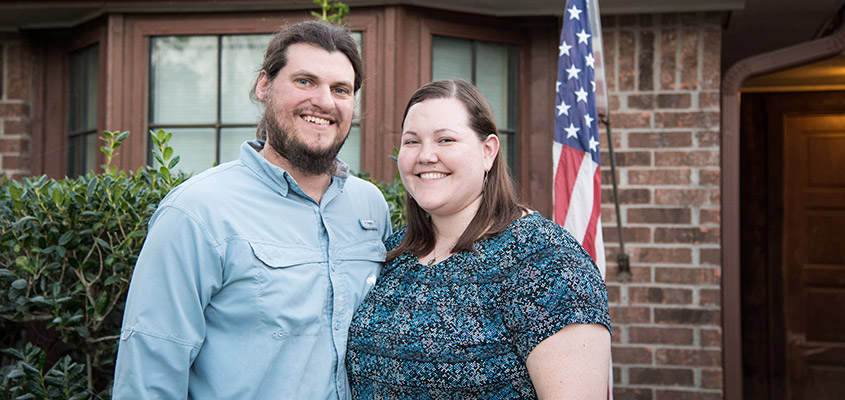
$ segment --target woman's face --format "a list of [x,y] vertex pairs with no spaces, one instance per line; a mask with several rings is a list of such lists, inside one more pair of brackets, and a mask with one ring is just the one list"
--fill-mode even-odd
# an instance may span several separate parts
[[475,214],[482,190],[485,171],[490,169],[499,147],[498,138],[492,134],[482,141],[469,125],[468,113],[461,102],[453,98],[425,100],[412,106],[408,111],[403,127],[398,163],[401,178],[408,192],[424,210],[435,216],[450,216],[466,211]]

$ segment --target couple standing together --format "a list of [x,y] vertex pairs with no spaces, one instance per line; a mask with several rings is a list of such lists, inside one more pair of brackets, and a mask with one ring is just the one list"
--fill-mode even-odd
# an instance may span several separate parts
[[265,105],[257,140],[243,143],[238,160],[223,164],[193,177],[168,194],[151,219],[148,236],[135,267],[121,331],[114,386],[114,398],[271,399],[448,399],[606,398],[611,343],[606,287],[592,259],[564,229],[519,204],[500,149],[493,113],[478,89],[462,80],[436,81],[423,86],[412,96],[404,112],[398,166],[407,194],[407,225],[392,233],[387,205],[377,187],[353,176],[336,156],[351,127],[355,95],[363,80],[362,65],[355,43],[346,30],[321,22],[303,22],[283,28],[270,42],[251,96]]

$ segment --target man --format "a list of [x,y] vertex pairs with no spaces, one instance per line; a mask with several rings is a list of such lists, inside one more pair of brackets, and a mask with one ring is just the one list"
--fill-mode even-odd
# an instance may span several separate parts
[[345,366],[347,330],[352,314],[374,283],[384,256],[383,240],[391,233],[387,205],[376,186],[348,175],[348,167],[335,158],[350,129],[355,95],[362,82],[361,62],[354,42],[346,30],[318,22],[304,22],[284,28],[271,40],[252,96],[265,104],[259,136],[268,140],[243,143],[239,159],[196,175],[169,193],[151,219],[149,232],[135,268],[127,300],[117,359],[114,398],[273,399],[348,399]]

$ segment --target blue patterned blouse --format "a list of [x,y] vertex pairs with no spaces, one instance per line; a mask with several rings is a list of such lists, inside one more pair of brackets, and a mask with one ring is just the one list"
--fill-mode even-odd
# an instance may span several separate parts
[[[600,323],[610,328],[606,287],[594,262],[570,234],[558,225],[535,212],[513,222],[502,234],[477,242],[473,252],[460,252],[433,266],[422,265],[413,254],[404,254],[386,265],[376,285],[359,308],[350,327],[346,363],[353,397],[357,399],[514,399],[537,398],[524,362],[536,344],[572,323]],[[399,244],[406,232],[403,227],[387,240],[386,247],[391,250]]]

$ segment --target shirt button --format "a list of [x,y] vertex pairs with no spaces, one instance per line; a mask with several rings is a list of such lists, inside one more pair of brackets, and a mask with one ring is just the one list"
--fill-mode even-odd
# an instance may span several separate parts
[[333,271],[337,270],[336,269],[336,264],[332,263],[330,265],[330,269]]
[[341,328],[341,323],[339,322],[335,322],[334,325],[335,330],[340,330]]

